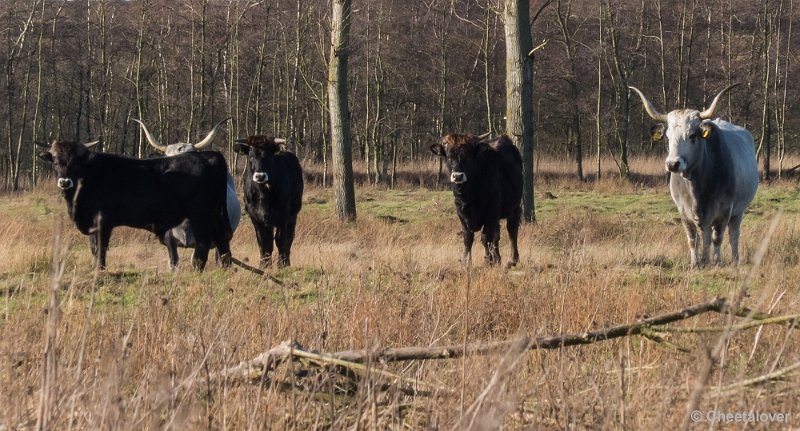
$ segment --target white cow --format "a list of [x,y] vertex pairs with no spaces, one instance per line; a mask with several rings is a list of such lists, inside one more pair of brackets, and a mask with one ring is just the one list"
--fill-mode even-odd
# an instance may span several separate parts
[[694,109],[682,109],[663,114],[658,112],[640,90],[629,86],[639,95],[648,114],[654,119],[662,123],[650,129],[654,139],[660,140],[665,133],[669,147],[669,152],[664,165],[670,173],[670,192],[680,214],[688,239],[692,266],[697,267],[708,263],[709,246],[713,242],[715,263],[720,264],[720,248],[724,231],[728,228],[733,263],[738,265],[739,257],[738,242],[743,214],[751,202],[757,190],[759,177],[752,134],[744,128],[719,119],[712,120],[722,95],[738,84],[734,84],[721,91],[714,99],[710,107],[702,112]]
[[[153,137],[142,121],[134,119],[141,127],[149,144],[169,157],[188,152],[203,150],[210,146],[218,128],[231,118],[228,118],[217,123],[205,138],[196,144],[188,143],[178,143],[166,145],[161,145],[157,139]],[[177,247],[194,247],[194,235],[187,219],[180,225],[168,231],[163,240],[170,250],[170,263],[173,267],[177,265]],[[234,180],[228,171],[226,202],[229,221],[232,234],[236,229],[241,219],[241,207],[237,197]]]

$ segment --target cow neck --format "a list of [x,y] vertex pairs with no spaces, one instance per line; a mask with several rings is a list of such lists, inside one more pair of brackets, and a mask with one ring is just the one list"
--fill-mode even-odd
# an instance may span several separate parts
[[457,203],[466,211],[472,208],[476,208],[478,190],[481,183],[484,172],[484,168],[483,157],[478,156],[476,160],[476,167],[473,174],[469,175],[466,183],[459,185],[453,185],[452,189]]
[[[86,210],[85,205],[81,205],[82,199],[85,192],[87,175],[84,174],[73,178],[74,184],[72,188],[63,191],[63,195],[66,201],[68,208],[68,213],[71,219],[77,223],[81,212]],[[107,159],[115,158],[115,156],[101,153],[90,152],[85,158],[83,172],[94,172],[92,165],[93,165],[95,160],[106,158]],[[103,181],[101,179],[94,178],[94,181]]]
[[684,181],[688,182],[694,199],[695,206],[694,210],[696,214],[701,214],[704,209],[699,207],[701,202],[708,202],[708,195],[714,192],[712,189],[718,181],[719,172],[718,171],[717,161],[718,157],[711,151],[709,142],[704,140],[700,144],[703,148],[697,155],[697,159],[688,172],[687,176],[681,176]]

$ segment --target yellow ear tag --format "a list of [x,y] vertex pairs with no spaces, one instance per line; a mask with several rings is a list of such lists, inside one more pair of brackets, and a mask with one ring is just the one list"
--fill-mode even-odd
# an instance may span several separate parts
[[711,133],[712,132],[708,129],[704,129],[702,133],[702,137],[705,139],[708,139]]
[[654,132],[652,136],[653,140],[656,141],[661,140],[663,135],[662,134],[661,132]]

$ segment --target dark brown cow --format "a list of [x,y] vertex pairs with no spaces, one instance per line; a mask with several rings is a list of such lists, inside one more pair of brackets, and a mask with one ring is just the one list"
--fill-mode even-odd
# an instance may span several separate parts
[[519,259],[517,240],[521,216],[521,201],[523,180],[521,155],[508,136],[502,135],[494,139],[487,141],[471,134],[450,134],[442,138],[442,143],[431,145],[431,151],[444,159],[450,171],[450,179],[455,200],[456,209],[461,222],[464,242],[464,261],[469,262],[475,232],[482,230],[481,240],[485,248],[485,261],[491,265],[499,264],[501,260],[499,250],[499,219],[506,219],[507,227],[513,250],[509,266],[515,265]]
[[290,265],[290,251],[294,239],[297,217],[302,205],[302,198],[304,185],[301,165],[294,154],[284,150],[280,144],[285,140],[259,135],[237,140],[234,147],[236,152],[247,156],[247,166],[245,171],[244,190],[246,209],[254,226],[260,250],[260,263],[262,267],[270,266],[272,262],[273,243],[278,246],[278,265],[282,267]]

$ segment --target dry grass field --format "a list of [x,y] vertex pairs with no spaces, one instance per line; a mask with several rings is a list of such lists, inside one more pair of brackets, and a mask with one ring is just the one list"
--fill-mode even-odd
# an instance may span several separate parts
[[[44,420],[50,429],[403,429],[671,429],[681,426],[696,381],[701,378],[709,354],[724,333],[720,358],[697,408],[704,416],[696,428],[783,428],[800,426],[800,376],[791,372],[758,384],[729,386],[800,363],[800,337],[791,325],[768,325],[731,332],[674,332],[626,337],[576,347],[451,359],[368,364],[366,371],[348,375],[336,367],[316,368],[300,359],[281,364],[267,375],[242,383],[211,378],[216,374],[292,338],[308,350],[323,352],[407,346],[433,346],[582,332],[631,322],[738,292],[750,273],[744,306],[779,316],[800,312],[800,192],[796,178],[762,184],[742,227],[742,265],[690,270],[684,235],[669,195],[660,159],[633,161],[634,180],[626,183],[607,174],[600,181],[578,182],[566,174],[571,165],[542,160],[537,177],[537,223],[521,228],[521,264],[512,270],[485,267],[481,245],[476,242],[471,269],[460,264],[461,240],[451,192],[431,188],[435,162],[399,170],[394,190],[361,184],[357,189],[358,223],[342,224],[334,216],[331,190],[319,187],[320,169],[311,167],[290,268],[269,272],[285,283],[281,286],[241,269],[222,270],[212,261],[204,274],[188,270],[190,251],[182,250],[182,268],[169,273],[165,248],[148,232],[119,229],[114,232],[106,272],[95,274],[87,242],[68,221],[64,202],[51,182],[26,193],[0,196],[0,396],[0,430],[31,429]],[[789,414],[788,422],[707,422],[706,413],[756,412]],[[231,245],[235,256],[255,262],[258,246],[246,215]],[[728,317],[713,312],[669,325],[673,328],[725,327]],[[418,382],[414,385],[383,375],[384,370]],[[768,249],[760,265],[753,262],[762,243]],[[508,256],[508,239],[503,229],[500,254]],[[778,216],[778,224],[770,240],[769,225]],[[729,261],[727,239],[722,252]]]

